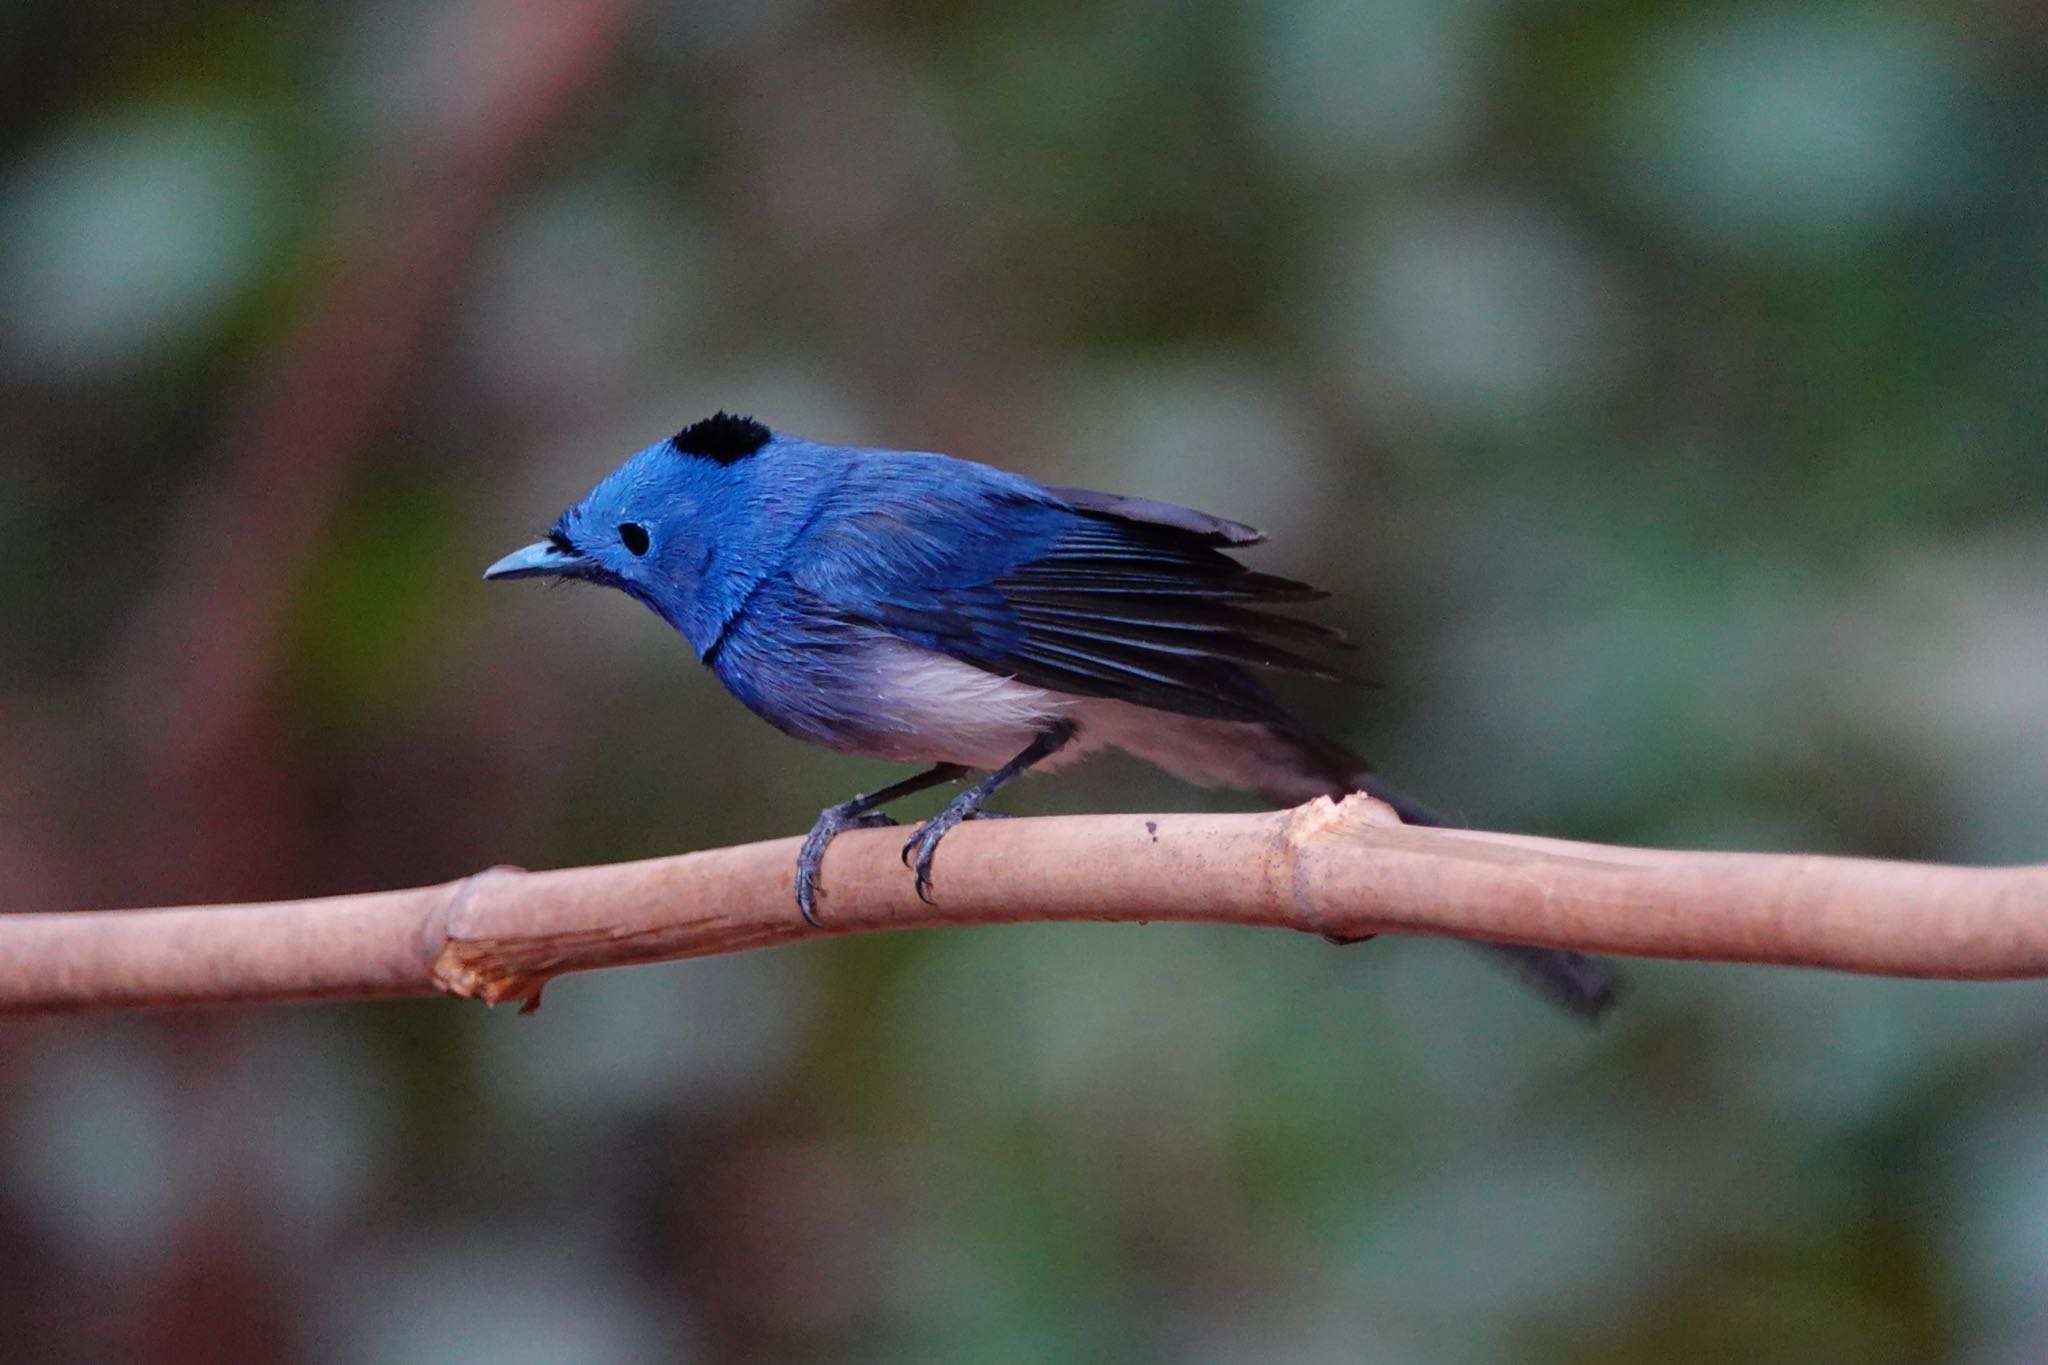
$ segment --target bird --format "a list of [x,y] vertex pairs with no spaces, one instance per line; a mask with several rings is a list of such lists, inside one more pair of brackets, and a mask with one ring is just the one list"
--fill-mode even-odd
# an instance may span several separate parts
[[[1383,782],[1365,761],[1295,720],[1260,680],[1265,670],[1342,677],[1326,656],[1349,643],[1338,629],[1281,611],[1329,596],[1306,583],[1247,567],[1234,554],[1265,539],[1242,522],[1143,497],[1050,485],[982,463],[941,454],[819,443],[722,410],[638,451],[561,514],[543,538],[490,564],[483,578],[576,580],[620,590],[666,621],[741,704],[787,735],[845,753],[926,766],[919,773],[823,809],[800,848],[794,886],[797,912],[817,927],[823,853],[840,832],[895,824],[883,808],[903,797],[980,774],[911,834],[902,851],[920,897],[932,900],[935,851],[959,823],[987,815],[988,798],[1029,770],[1050,770],[1100,749],[1120,749],[1197,785],[1246,789],[1282,807],[1364,790],[1412,824],[1445,825],[1444,817]],[[1615,977],[1600,960],[1564,950],[1485,942],[1518,976],[1576,1014],[1596,1019],[1615,999]]]

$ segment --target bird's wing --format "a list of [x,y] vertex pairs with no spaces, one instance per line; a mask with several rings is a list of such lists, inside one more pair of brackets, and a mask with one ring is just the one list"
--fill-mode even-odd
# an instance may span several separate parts
[[1304,650],[1345,646],[1341,633],[1320,624],[1270,613],[1269,606],[1316,600],[1327,595],[1305,584],[1248,569],[1218,547],[1254,543],[1259,534],[1245,525],[1146,500],[1024,484],[926,486],[913,497],[871,502],[833,517],[797,576],[805,587],[849,614],[912,642],[1051,691],[1121,700],[1183,714],[1242,720],[1276,720],[1282,713],[1247,665],[1342,676]]
[[1246,524],[1189,508],[1134,496],[1067,487],[1046,487],[1044,491],[1072,508],[1119,521],[1167,528],[1187,532],[1209,545],[1247,546],[1262,543],[1267,539],[1262,532]]

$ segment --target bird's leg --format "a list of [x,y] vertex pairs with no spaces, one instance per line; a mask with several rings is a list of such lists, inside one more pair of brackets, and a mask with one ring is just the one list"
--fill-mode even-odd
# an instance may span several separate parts
[[936,849],[945,835],[963,821],[983,816],[982,806],[992,794],[1036,764],[1056,753],[1074,738],[1078,728],[1070,721],[1059,721],[1039,734],[1026,748],[1002,766],[965,789],[914,833],[904,846],[903,859],[909,865],[915,853],[916,891],[927,904],[931,903],[932,865]]
[[815,914],[819,875],[825,850],[838,834],[850,829],[892,825],[896,822],[878,808],[902,797],[966,776],[970,769],[958,764],[941,763],[925,771],[868,794],[861,795],[822,810],[799,852],[795,885],[797,902],[804,921],[814,927],[822,927]]

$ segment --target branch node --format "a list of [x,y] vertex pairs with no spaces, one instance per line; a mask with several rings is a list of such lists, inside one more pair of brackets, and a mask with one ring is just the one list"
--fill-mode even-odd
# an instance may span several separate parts
[[509,969],[493,948],[491,939],[475,937],[473,930],[476,903],[492,889],[528,875],[527,870],[511,865],[494,865],[450,885],[448,894],[422,924],[422,939],[432,981],[439,991],[464,999],[480,998],[491,1006],[518,1000],[523,1015],[539,1009],[542,990],[550,976]]
[[1333,840],[1405,826],[1391,806],[1365,792],[1355,792],[1337,800],[1322,795],[1290,811],[1282,827],[1280,837],[1288,900],[1302,928],[1340,945],[1372,938],[1383,926],[1365,921],[1348,905],[1330,905],[1328,895],[1320,893],[1314,865]]

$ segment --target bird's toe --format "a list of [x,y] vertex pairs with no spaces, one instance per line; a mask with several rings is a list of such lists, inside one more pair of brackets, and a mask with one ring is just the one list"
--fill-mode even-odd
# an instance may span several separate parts
[[903,852],[904,863],[914,867],[916,893],[925,903],[932,904],[933,867],[936,851],[943,838],[958,821],[945,818],[943,812],[924,825],[906,842]]
[[847,830],[895,825],[895,821],[884,812],[874,810],[852,815],[841,807],[831,807],[822,812],[813,826],[799,852],[795,882],[795,898],[804,921],[813,927],[822,927],[815,912],[823,857],[834,837]]
[[913,832],[904,844],[901,856],[906,866],[915,866],[917,895],[928,904],[935,904],[930,893],[933,882],[933,864],[937,848],[946,835],[964,821],[977,819],[1004,818],[997,813],[983,810],[974,805],[956,803],[943,809]]
[[935,852],[939,841],[936,837],[928,843],[920,846],[915,863],[915,890],[920,899],[928,905],[935,904],[932,894],[933,879],[932,875]]

